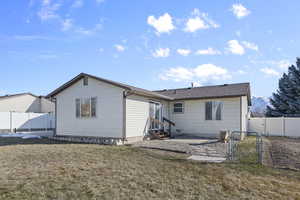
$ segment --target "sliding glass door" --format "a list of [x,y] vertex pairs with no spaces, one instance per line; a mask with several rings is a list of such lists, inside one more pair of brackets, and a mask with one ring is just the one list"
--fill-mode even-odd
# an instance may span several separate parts
[[159,129],[160,129],[160,123],[158,123],[162,121],[162,105],[160,103],[154,102],[149,102],[149,111],[150,123],[151,121],[150,125],[150,129],[154,130]]

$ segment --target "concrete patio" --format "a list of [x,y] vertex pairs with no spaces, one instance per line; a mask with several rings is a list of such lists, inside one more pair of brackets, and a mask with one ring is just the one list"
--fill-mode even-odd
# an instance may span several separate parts
[[179,138],[159,140],[154,140],[139,142],[134,144],[133,146],[143,148],[157,149],[159,150],[170,151],[179,153],[183,153],[191,155],[188,159],[206,162],[212,162],[217,163],[222,162],[226,160],[226,144],[220,142],[216,139],[198,138],[185,138],[181,137]]

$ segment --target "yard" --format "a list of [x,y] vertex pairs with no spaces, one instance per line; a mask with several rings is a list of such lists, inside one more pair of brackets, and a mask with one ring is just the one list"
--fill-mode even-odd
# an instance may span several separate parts
[[15,138],[0,138],[0,199],[110,199],[242,199],[300,199],[300,173],[296,171],[267,168],[256,165],[251,154],[255,153],[254,138],[248,138],[240,147],[249,152],[250,157],[239,163],[207,164],[194,161],[187,161],[184,154],[142,149],[126,146],[103,146],[87,144],[52,144],[47,139],[37,140],[22,140]]

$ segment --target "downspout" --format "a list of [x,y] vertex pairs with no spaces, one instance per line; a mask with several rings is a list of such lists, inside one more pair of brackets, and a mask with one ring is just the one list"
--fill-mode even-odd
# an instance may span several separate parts
[[55,125],[54,132],[54,136],[57,136],[57,100],[58,99],[54,98],[53,99],[55,103]]

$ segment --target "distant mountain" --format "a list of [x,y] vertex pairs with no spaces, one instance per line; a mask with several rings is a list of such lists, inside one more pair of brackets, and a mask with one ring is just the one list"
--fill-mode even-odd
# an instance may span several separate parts
[[257,97],[253,96],[251,99],[252,103],[251,110],[252,116],[257,117],[259,117],[264,116],[266,109],[267,105],[269,105],[269,99],[266,97]]

